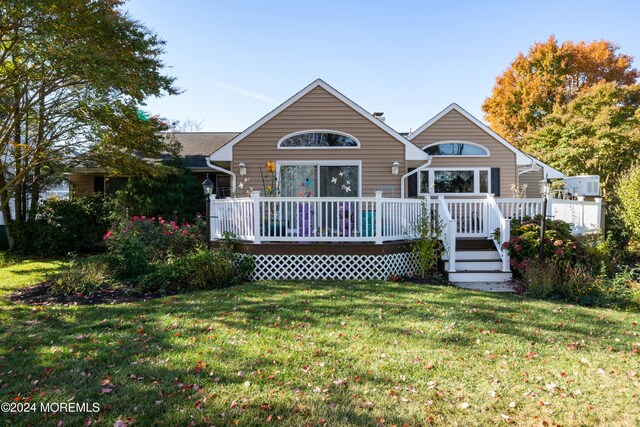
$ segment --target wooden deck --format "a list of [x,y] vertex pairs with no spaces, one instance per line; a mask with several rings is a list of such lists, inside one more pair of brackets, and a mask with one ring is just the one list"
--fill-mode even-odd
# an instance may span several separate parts
[[[252,255],[386,255],[411,252],[412,241],[407,240],[403,241],[387,242],[381,244],[365,243],[327,243],[305,242],[284,242],[255,244],[251,242],[235,242],[235,249],[237,253]],[[214,241],[210,243],[212,248],[220,247],[222,243],[218,241]]]

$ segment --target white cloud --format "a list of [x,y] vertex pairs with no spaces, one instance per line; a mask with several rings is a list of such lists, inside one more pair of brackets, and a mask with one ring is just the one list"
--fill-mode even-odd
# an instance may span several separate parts
[[215,87],[234,93],[250,98],[262,101],[273,104],[278,103],[274,99],[260,93],[248,90],[225,82],[210,79],[209,83]]

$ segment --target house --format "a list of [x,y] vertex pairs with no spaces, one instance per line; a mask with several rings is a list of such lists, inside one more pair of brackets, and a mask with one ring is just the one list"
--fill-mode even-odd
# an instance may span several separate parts
[[[211,238],[214,242],[230,234],[237,238],[236,248],[241,253],[253,256],[256,264],[254,279],[299,279],[324,278],[379,279],[416,272],[417,267],[410,243],[419,236],[418,223],[423,215],[430,215],[442,223],[442,239],[445,245],[444,268],[453,282],[504,281],[511,277],[508,253],[501,246],[510,236],[510,218],[542,214],[541,180],[564,177],[561,172],[517,149],[459,106],[452,104],[410,134],[400,134],[386,124],[382,113],[370,113],[322,80],[316,80],[213,152],[207,161],[212,176],[229,175],[234,197],[211,202]],[[561,211],[583,230],[598,228],[601,203],[552,201],[548,205],[548,216]],[[495,241],[492,236],[498,228],[500,237]],[[513,198],[514,189],[519,192],[519,198]]]
[[[538,160],[518,150],[456,104],[452,104],[411,134],[405,137],[386,125],[383,117],[371,114],[323,81],[316,80],[211,154],[210,163],[228,170],[227,174],[237,181],[242,163],[246,171],[241,180],[251,183],[237,188],[238,194],[250,188],[257,188],[262,176],[260,169],[268,159],[276,161],[282,196],[295,196],[298,192],[298,182],[306,174],[317,175],[310,195],[323,197],[340,192],[326,180],[337,167],[352,177],[351,196],[372,196],[377,189],[394,195],[400,195],[402,175],[425,164],[432,155],[430,167],[413,175],[413,182],[407,185],[404,196],[411,197],[442,194],[479,195],[491,192],[498,196],[512,195],[511,185],[527,184],[527,197],[540,197],[539,184],[543,177],[562,178],[563,174]],[[400,173],[396,175],[390,173],[395,162]]]
[[[171,132],[166,134],[167,138],[176,139],[182,146],[180,154],[186,160],[184,165],[187,169],[191,170],[199,181],[204,181],[209,173],[214,171],[207,164],[208,156],[231,140],[239,132]],[[73,169],[67,178],[73,194],[83,195],[95,192],[111,194],[123,187],[126,182],[127,177],[110,176],[109,171],[90,162],[85,162]],[[210,173],[215,186],[214,191],[218,198],[228,197],[231,193],[231,175]]]
[[[564,177],[562,173],[517,149],[459,106],[453,103],[410,134],[400,134],[386,124],[382,113],[370,113],[319,78],[297,93],[241,133],[174,133],[182,144],[188,167],[202,179],[208,176],[215,185],[209,213],[212,245],[234,235],[236,251],[255,259],[254,279],[312,279],[316,278],[385,279],[391,275],[403,275],[417,272],[416,256],[411,249],[411,242],[419,236],[419,221],[427,216],[438,220],[445,249],[442,265],[452,282],[503,281],[511,277],[508,252],[501,247],[510,237],[510,219],[544,213],[539,183],[544,179]],[[598,229],[601,205],[597,202],[548,200],[547,214],[570,218],[578,232]],[[97,170],[94,176],[72,177],[71,182],[76,189],[108,191]]]

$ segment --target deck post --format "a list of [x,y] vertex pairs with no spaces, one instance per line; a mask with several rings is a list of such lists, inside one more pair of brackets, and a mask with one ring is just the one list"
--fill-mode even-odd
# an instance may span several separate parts
[[382,228],[382,224],[383,218],[382,219],[383,212],[382,201],[383,203],[382,197],[383,191],[375,191],[375,202],[376,206],[375,225],[375,244],[383,244]]
[[547,202],[547,211],[542,213],[544,215],[548,218],[553,218],[553,196],[551,193],[546,196]]
[[[219,234],[219,225],[218,214],[214,215],[215,209],[214,203],[217,195],[213,194],[209,196],[207,202],[207,207],[206,211],[207,219],[206,226],[207,230],[208,240],[207,244],[210,245],[210,243],[213,239],[213,236]],[[213,222],[214,218],[216,220],[215,227]]]
[[599,197],[594,197],[594,200],[597,204],[597,210],[596,223],[602,236],[606,236],[605,232],[606,232],[605,228],[604,215],[604,208],[603,201],[602,197],[597,196]]
[[261,244],[261,229],[260,206],[260,191],[252,191],[253,207],[253,220],[254,244]]

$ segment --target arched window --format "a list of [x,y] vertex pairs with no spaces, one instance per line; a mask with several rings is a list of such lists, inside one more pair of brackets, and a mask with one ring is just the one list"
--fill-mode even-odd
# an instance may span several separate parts
[[445,141],[429,145],[423,148],[423,151],[430,155],[439,156],[489,156],[489,151],[484,147],[478,144],[462,141]]
[[360,143],[356,138],[348,134],[341,132],[329,130],[307,130],[305,131],[297,132],[284,136],[278,143],[278,148],[360,148]]

